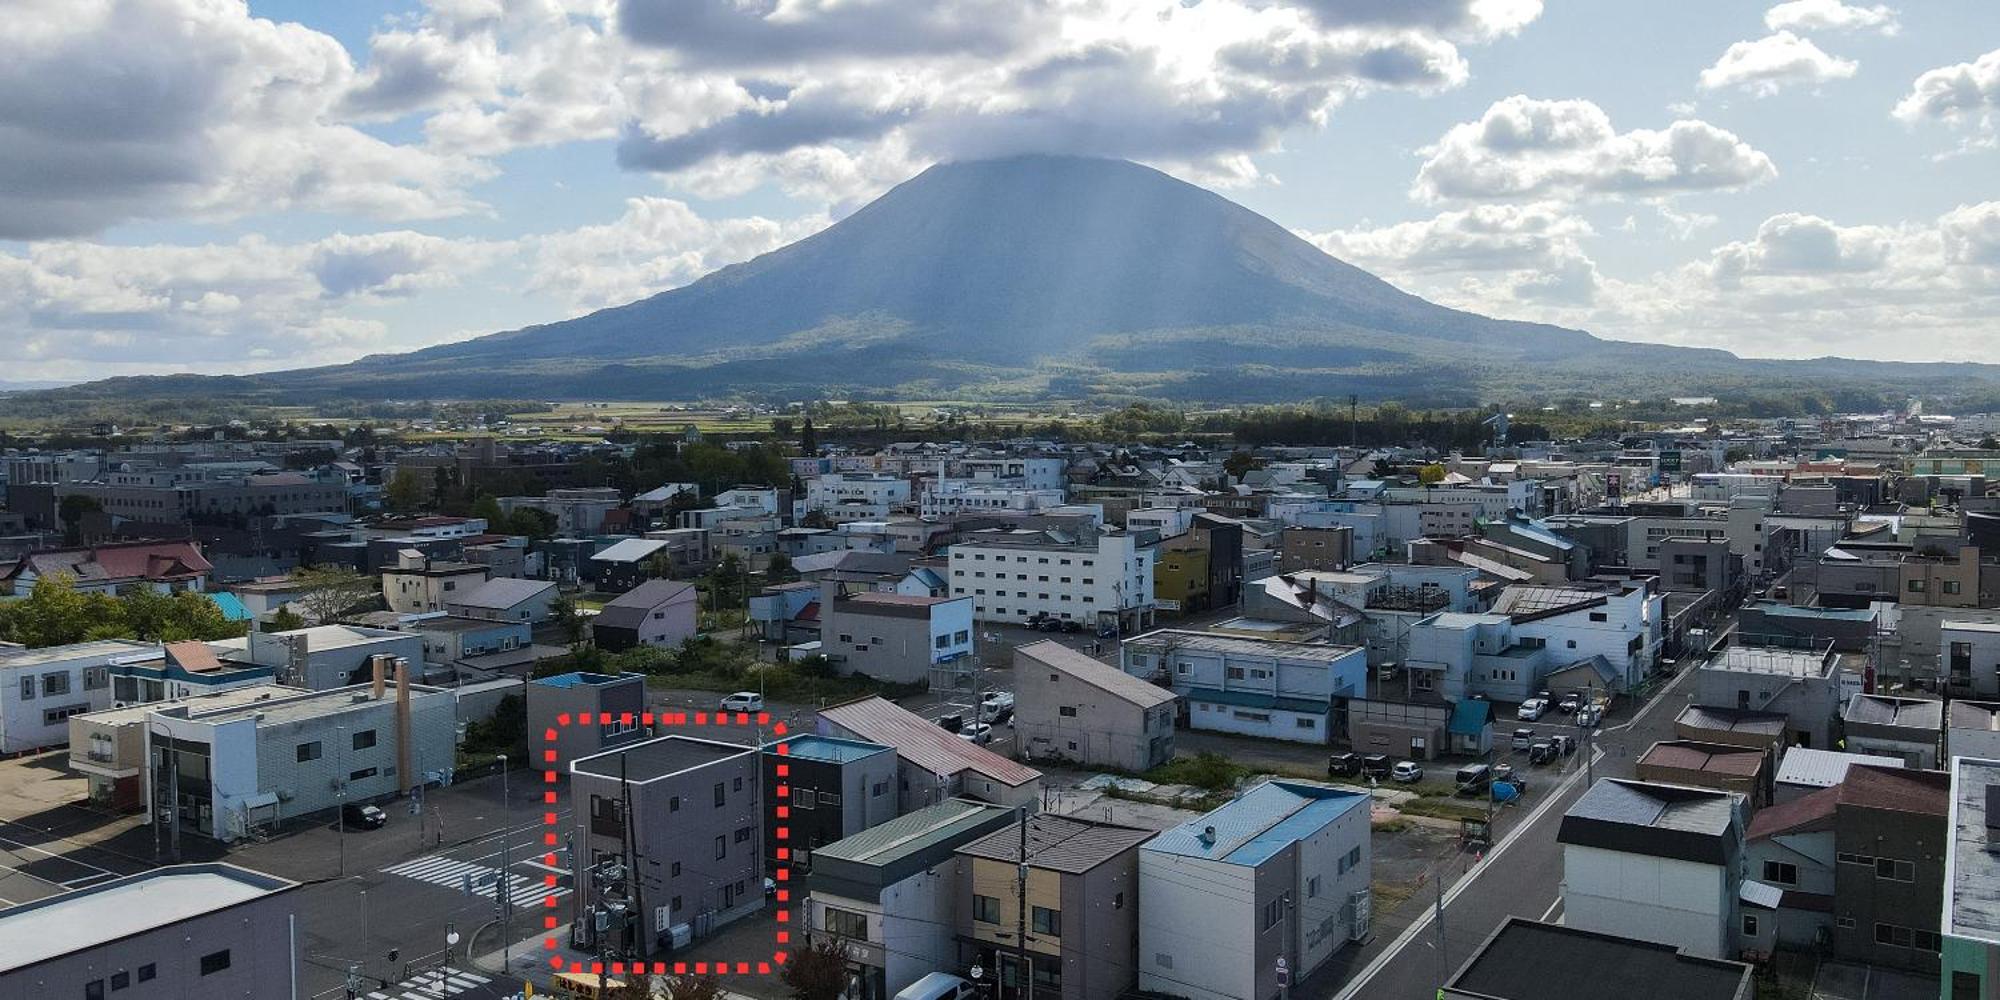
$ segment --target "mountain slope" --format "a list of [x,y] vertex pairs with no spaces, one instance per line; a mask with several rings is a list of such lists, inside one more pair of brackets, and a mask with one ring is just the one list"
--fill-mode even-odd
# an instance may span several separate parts
[[1770,389],[1862,388],[1925,394],[2000,386],[2000,367],[1744,359],[1722,351],[1606,341],[1577,330],[1489,318],[1429,303],[1317,249],[1271,221],[1210,192],[1130,162],[1065,157],[1026,156],[935,166],[814,236],[647,299],[575,318],[400,355],[377,355],[346,365],[229,379],[125,379],[11,398],[35,406],[135,397],[275,400],[516,397],[679,399],[728,397],[1075,398],[1137,395],[1196,401],[1262,402],[1356,394],[1442,406],[1533,394],[1647,395],[1727,393],[1751,383]]

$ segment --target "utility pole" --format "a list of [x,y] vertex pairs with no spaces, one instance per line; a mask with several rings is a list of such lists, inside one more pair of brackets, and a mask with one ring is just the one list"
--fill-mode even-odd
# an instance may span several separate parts
[[1436,949],[1438,954],[1438,983],[1441,991],[1448,974],[1449,968],[1446,950],[1445,923],[1443,900],[1443,874],[1441,870],[1438,877],[1434,879],[1434,908]]
[[621,846],[624,854],[625,874],[629,907],[626,917],[628,929],[632,920],[638,920],[639,933],[633,957],[644,957],[650,953],[651,939],[645,932],[647,924],[639,871],[636,867],[636,834],[630,782],[627,777],[627,752],[621,752],[619,756],[622,818]]
[[1017,871],[1017,931],[1016,940],[1018,988],[1018,996],[1024,1000],[1032,1000],[1032,969],[1025,945],[1028,923],[1027,879],[1028,875],[1028,815],[1026,807],[1016,807],[1019,820],[1019,847]]

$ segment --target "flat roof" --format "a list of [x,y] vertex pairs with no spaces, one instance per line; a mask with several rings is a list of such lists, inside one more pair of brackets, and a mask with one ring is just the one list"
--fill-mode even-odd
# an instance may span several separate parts
[[89,722],[111,726],[138,724],[154,713],[178,705],[188,704],[216,708],[222,708],[311,693],[303,689],[271,684],[256,684],[172,701],[141,704],[92,712],[76,717]]
[[[280,636],[305,635],[308,652],[319,652],[409,637],[410,633],[391,630],[342,625],[320,625],[274,634]],[[247,636],[213,641],[210,645],[219,649],[231,651],[247,651],[250,639]]]
[[1995,836],[1988,826],[1988,790],[2000,782],[2000,761],[1955,756],[1952,760],[1948,827],[1952,841],[1946,860],[1946,900],[1942,932],[2000,944],[2000,857],[1988,849]]
[[[265,687],[265,697],[234,703],[194,699],[150,707],[168,717],[212,726],[252,716],[259,727],[306,721],[372,706],[393,706],[397,696],[392,681],[379,699],[373,697],[371,684],[361,684],[318,691],[309,691],[277,686]],[[412,700],[429,695],[447,695],[446,689],[412,683]]]
[[225,864],[205,864],[167,867],[0,910],[0,971],[11,971],[217,911],[293,887],[296,883]]
[[790,736],[778,742],[786,748],[786,756],[802,759],[834,763],[845,763],[884,753],[892,752],[893,748],[885,745],[811,734]]
[[1857,764],[1901,768],[1905,762],[1899,758],[1851,753],[1795,746],[1786,750],[1775,776],[1775,783],[1824,788],[1840,784],[1846,779],[1849,768]]
[[1826,675],[1831,669],[1824,650],[1807,651],[1762,647],[1729,646],[1722,651],[1722,655],[1702,665],[1700,669],[1709,670],[1758,673],[1803,678],[1817,678]]
[[1495,1000],[1600,1000],[1607,997],[1663,996],[1683,1000],[1731,1000],[1749,993],[1752,970],[1746,963],[1688,955],[1674,946],[1510,916],[1457,972],[1445,987],[1453,992]]
[[33,649],[0,649],[0,667],[44,665],[78,659],[123,656],[141,653],[159,655],[163,649],[159,644],[124,640],[97,640],[80,643]]
[[1183,649],[1226,654],[1230,653],[1332,662],[1358,652],[1362,647],[1325,642],[1307,642],[1254,638],[1203,631],[1172,629],[1160,629],[1137,636],[1127,642],[1134,644],[1143,643],[1150,647],[1166,646],[1170,651]]
[[632,783],[642,783],[682,773],[705,765],[759,752],[757,747],[676,735],[670,735],[581,758],[571,763],[572,772],[612,778],[620,777],[620,758],[624,758],[625,777]]

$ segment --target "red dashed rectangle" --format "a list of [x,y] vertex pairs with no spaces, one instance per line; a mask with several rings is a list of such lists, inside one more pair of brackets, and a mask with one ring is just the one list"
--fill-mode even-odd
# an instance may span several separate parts
[[[770,962],[694,962],[692,967],[695,975],[747,975],[752,973],[766,975],[789,958],[784,946],[790,943],[790,932],[781,926],[774,931],[774,950]],[[554,932],[559,925],[555,897],[548,896],[543,903],[550,911],[544,919],[544,928],[551,933],[542,941],[553,970],[605,974],[603,962],[582,963],[556,953],[560,946]],[[773,722],[768,713],[714,713],[693,712],[693,726],[770,726],[773,739],[786,736],[788,727],[784,721]],[[790,850],[780,846],[772,877],[778,884],[774,924],[789,925],[791,892],[785,887],[791,880]],[[691,722],[687,712],[647,713],[638,716],[642,725],[685,726]],[[591,713],[559,714],[556,728],[545,730],[544,740],[553,745],[563,725],[593,725]],[[561,842],[557,813],[552,809],[544,813],[544,844],[552,849]],[[543,754],[545,786],[559,782],[558,751],[551,745]],[[651,975],[686,975],[690,963],[656,961],[649,964]],[[781,781],[773,787],[772,803],[789,799],[789,785]],[[545,792],[543,802],[552,808],[558,804],[558,793],[552,789]],[[773,820],[788,818],[789,808],[775,804]],[[777,778],[788,778],[789,766],[780,762],[775,768]],[[612,963],[611,975],[624,974],[629,966],[625,963]],[[788,840],[789,828],[776,827],[776,839]],[[648,963],[631,963],[629,968],[636,973],[647,971]],[[631,726],[635,715],[622,713],[622,725]],[[789,749],[781,744],[773,749],[782,757]],[[554,864],[554,854],[545,855],[545,863]],[[556,877],[551,874],[547,878],[552,885]]]

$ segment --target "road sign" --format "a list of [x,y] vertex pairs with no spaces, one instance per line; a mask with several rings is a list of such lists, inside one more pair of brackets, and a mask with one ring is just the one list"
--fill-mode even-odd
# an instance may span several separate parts
[[1677,472],[1683,469],[1683,453],[1678,448],[1660,451],[1659,458],[1659,471],[1664,472]]

